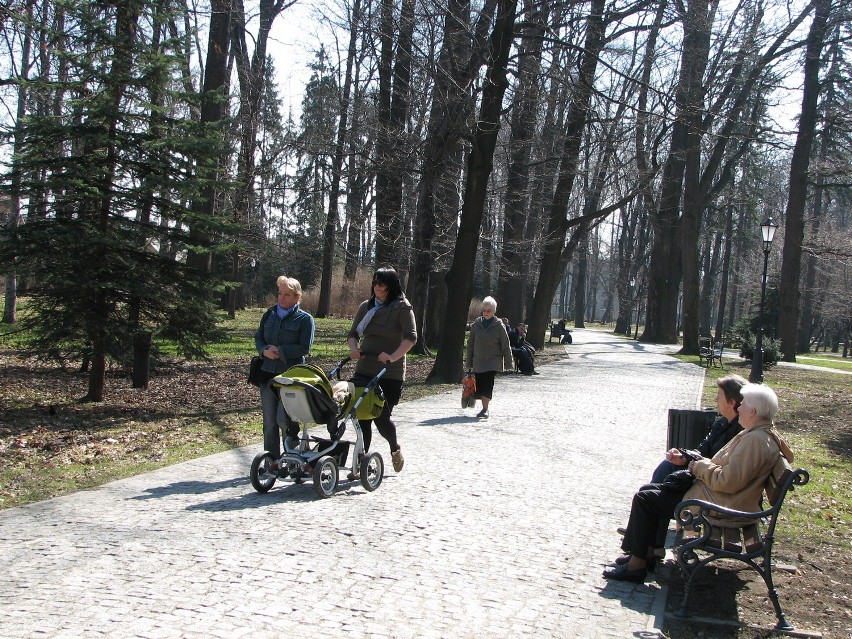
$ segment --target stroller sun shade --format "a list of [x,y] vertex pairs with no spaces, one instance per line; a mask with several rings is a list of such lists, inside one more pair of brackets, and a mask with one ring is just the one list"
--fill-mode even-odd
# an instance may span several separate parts
[[291,419],[298,422],[306,423],[328,424],[336,421],[341,412],[341,406],[333,399],[331,383],[325,373],[319,368],[310,364],[301,364],[292,367],[272,380],[272,384],[277,388],[285,410]]

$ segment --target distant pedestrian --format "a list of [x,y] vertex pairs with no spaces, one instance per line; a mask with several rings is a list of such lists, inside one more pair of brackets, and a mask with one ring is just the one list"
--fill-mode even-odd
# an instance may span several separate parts
[[507,331],[503,322],[495,318],[497,303],[493,297],[489,296],[482,300],[481,315],[471,325],[468,339],[465,368],[475,373],[477,391],[475,397],[482,400],[482,408],[476,417],[484,419],[489,418],[489,405],[492,398],[496,373],[513,369],[513,358]]

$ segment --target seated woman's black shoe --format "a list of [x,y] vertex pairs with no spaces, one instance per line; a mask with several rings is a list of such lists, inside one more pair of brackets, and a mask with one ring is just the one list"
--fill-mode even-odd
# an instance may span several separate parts
[[640,584],[644,583],[648,573],[647,569],[643,568],[634,570],[628,570],[626,564],[619,565],[610,570],[605,570],[603,573],[604,578],[613,580],[626,581]]
[[[657,555],[651,555],[646,558],[646,569],[651,572],[654,572],[657,564],[661,557]],[[615,559],[615,564],[619,566],[625,565],[629,562],[631,555],[625,555]]]
[[[645,559],[645,568],[650,572],[654,572],[654,568],[657,568],[657,562],[663,558],[658,555],[648,555]],[[622,555],[621,557],[617,557],[615,561],[615,566],[625,566],[630,559],[630,555]]]

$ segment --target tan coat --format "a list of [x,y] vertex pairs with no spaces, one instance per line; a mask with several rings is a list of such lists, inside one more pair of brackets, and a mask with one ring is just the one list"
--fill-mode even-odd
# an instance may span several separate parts
[[766,481],[781,453],[792,463],[793,454],[785,442],[769,422],[739,433],[711,459],[702,459],[692,464],[692,472],[698,479],[686,493],[684,499],[697,498],[725,507],[748,512],[759,512],[761,495]]
[[486,329],[480,316],[471,324],[468,340],[465,365],[466,369],[478,373],[494,371],[513,370],[514,366],[509,339],[505,326],[499,319],[495,318]]

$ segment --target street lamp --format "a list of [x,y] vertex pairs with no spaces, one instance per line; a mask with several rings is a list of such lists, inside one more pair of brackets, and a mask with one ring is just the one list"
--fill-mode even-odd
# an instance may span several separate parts
[[629,311],[627,315],[627,319],[626,336],[630,337],[631,335],[632,312],[632,308],[634,301],[635,297],[634,292],[635,283],[635,279],[631,277],[629,284],[629,294],[630,300]]
[[761,292],[760,311],[754,350],[752,358],[752,366],[749,380],[754,383],[761,383],[763,380],[763,350],[762,346],[763,338],[763,322],[767,276],[768,260],[773,239],[778,226],[773,221],[771,216],[762,222],[761,226],[761,230],[763,242],[764,260]]

